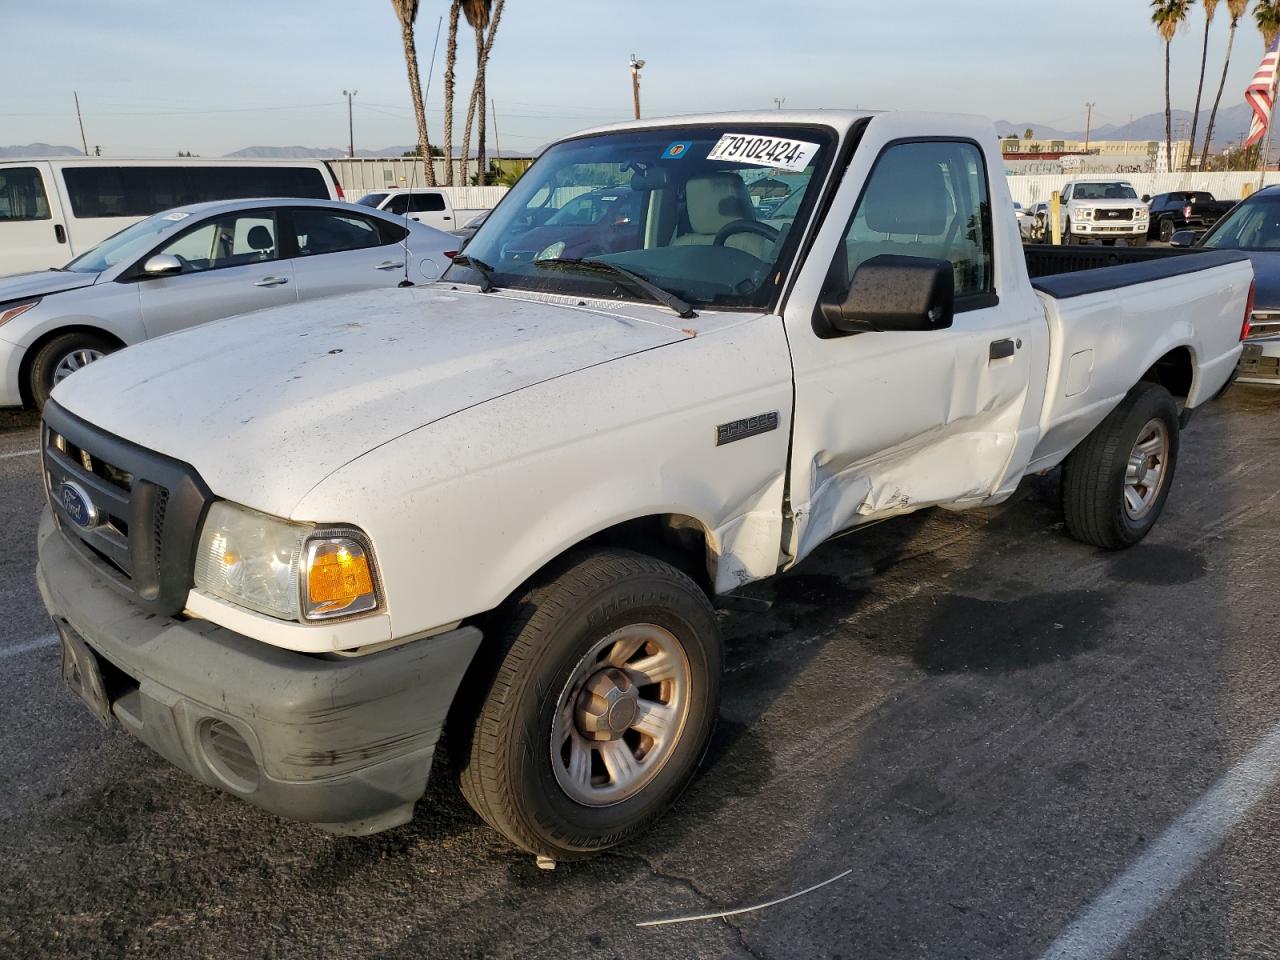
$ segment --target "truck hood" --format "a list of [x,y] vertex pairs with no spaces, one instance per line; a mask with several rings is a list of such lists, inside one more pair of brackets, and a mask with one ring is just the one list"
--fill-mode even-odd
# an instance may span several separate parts
[[43,296],[92,285],[98,278],[98,274],[69,271],[47,270],[38,272],[16,274],[0,278],[0,303]]
[[52,398],[71,413],[123,438],[193,465],[216,495],[286,518],[310,488],[354,458],[403,434],[499,396],[591,366],[688,338],[678,317],[643,305],[618,304],[627,314],[572,305],[460,290],[440,285],[381,290],[255,312],[148,341],[101,360],[58,385]]

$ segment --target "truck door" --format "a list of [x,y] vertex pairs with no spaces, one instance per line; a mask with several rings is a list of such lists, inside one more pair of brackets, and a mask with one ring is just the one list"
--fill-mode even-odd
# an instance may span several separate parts
[[50,164],[46,162],[26,162],[0,166],[0,275],[60,267],[73,257]]
[[[985,501],[1001,488],[1021,438],[1040,410],[1039,392],[1028,400],[1031,357],[1044,347],[1044,319],[1027,283],[1017,240],[1003,236],[1000,248],[1020,258],[1006,270],[1012,295],[1001,299],[992,214],[1009,219],[1010,201],[1003,183],[993,205],[983,150],[971,139],[896,140],[877,132],[877,121],[872,121],[831,210],[848,209],[859,183],[865,183],[845,224],[825,224],[805,268],[825,271],[826,294],[873,256],[891,254],[949,260],[955,269],[956,311],[952,327],[928,332],[876,332],[824,336],[814,319],[815,295],[803,296],[804,273],[785,311],[793,355],[796,397],[790,492],[793,520],[788,551],[796,562],[826,538],[842,529],[935,504],[960,505]],[[1014,229],[999,220],[1002,235]]]

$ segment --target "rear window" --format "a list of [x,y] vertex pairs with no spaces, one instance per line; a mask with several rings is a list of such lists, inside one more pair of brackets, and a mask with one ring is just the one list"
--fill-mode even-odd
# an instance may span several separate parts
[[67,167],[63,172],[73,213],[76,218],[143,217],[169,208],[208,201],[265,197],[286,197],[324,199],[329,197],[328,185],[319,169],[307,167],[92,167]]
[[0,222],[43,220],[50,218],[49,206],[40,171],[34,167],[13,167],[0,169]]
[[365,195],[356,201],[357,204],[369,207],[377,208],[382,201],[389,195],[385,193],[370,193]]

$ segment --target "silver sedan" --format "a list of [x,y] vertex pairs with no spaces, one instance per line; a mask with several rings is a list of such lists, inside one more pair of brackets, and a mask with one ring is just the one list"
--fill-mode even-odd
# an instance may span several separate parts
[[0,278],[0,406],[42,405],[55,384],[87,363],[124,346],[212,320],[294,302],[379,287],[427,282],[439,277],[460,245],[458,238],[422,224],[342,202],[317,200],[259,199],[194,204],[159,213],[126,228],[60,269]]

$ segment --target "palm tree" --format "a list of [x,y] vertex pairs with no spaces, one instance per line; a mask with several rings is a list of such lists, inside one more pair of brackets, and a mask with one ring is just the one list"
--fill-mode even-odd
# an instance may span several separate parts
[[1208,121],[1201,158],[1200,168],[1205,170],[1211,145],[1213,131],[1216,121],[1216,116],[1224,90],[1231,59],[1234,40],[1239,21],[1246,11],[1249,0],[1225,0],[1230,20],[1228,43],[1220,83]]
[[452,142],[455,83],[455,70],[457,54],[457,34],[461,9],[461,0],[451,0],[450,4],[445,73],[444,78],[444,153],[446,158],[445,185],[453,185],[453,146]]
[[476,105],[478,113],[477,134],[477,171],[478,185],[484,186],[488,170],[485,143],[486,136],[487,76],[487,64],[504,6],[504,0],[498,0],[494,5],[487,32],[482,45],[477,48],[477,78]]
[[1171,65],[1171,42],[1178,28],[1185,20],[1194,0],[1151,0],[1151,5],[1154,9],[1151,18],[1165,44],[1165,107],[1166,129],[1166,161],[1171,169],[1173,160],[1170,81]]
[[1207,61],[1207,53],[1211,26],[1219,0],[1202,0],[1205,14],[1205,23],[1202,47],[1202,57],[1195,105],[1193,113],[1189,147],[1184,169],[1190,170],[1196,139]]
[[465,180],[466,159],[469,155],[473,123],[477,130],[477,183],[484,186],[485,174],[484,146],[487,100],[485,90],[485,68],[503,6],[503,0],[497,0],[496,7],[493,0],[461,0],[462,14],[475,33],[476,55],[476,73],[464,128],[463,171]]
[[1265,48],[1269,49],[1280,34],[1280,0],[1259,0],[1254,12],[1256,24],[1263,38]]
[[425,184],[435,186],[434,169],[430,151],[414,36],[414,26],[419,6],[419,0],[390,0],[400,22],[409,84],[417,124],[420,155],[423,159],[425,171]]

